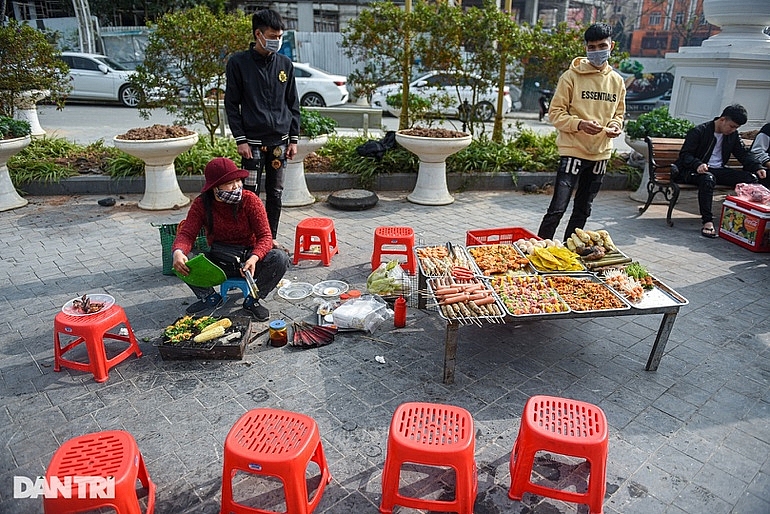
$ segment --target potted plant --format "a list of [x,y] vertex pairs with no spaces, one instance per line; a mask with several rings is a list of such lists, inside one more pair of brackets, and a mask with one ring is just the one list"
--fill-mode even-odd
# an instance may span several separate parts
[[284,178],[284,188],[282,196],[282,205],[286,207],[294,207],[308,205],[315,202],[315,197],[310,194],[306,182],[304,172],[304,159],[310,154],[321,148],[328,140],[327,134],[331,133],[337,125],[335,120],[323,115],[319,112],[300,107],[300,136],[297,146],[297,153],[292,160],[287,162]]
[[24,206],[29,202],[20,196],[16,190],[10,178],[7,161],[14,155],[30,144],[31,138],[31,128],[29,122],[0,115],[0,211],[8,210]]
[[177,208],[188,204],[191,200],[181,192],[177,179],[174,164],[175,159],[181,154],[193,147],[198,140],[198,134],[178,125],[166,126],[156,124],[150,127],[130,130],[126,133],[114,137],[113,143],[116,148],[145,162],[145,188],[144,195],[138,204],[140,208],[148,210],[159,210]]
[[31,135],[42,135],[46,132],[40,127],[35,106],[36,102],[47,96],[61,108],[65,97],[71,88],[67,65],[58,57],[60,53],[56,48],[52,37],[34,28],[30,25],[11,19],[5,24],[0,24],[0,67],[3,71],[0,75],[0,115],[11,118],[15,117],[30,122]]
[[625,128],[625,142],[634,150],[645,157],[645,167],[639,188],[629,196],[633,199],[640,202],[646,202],[648,195],[649,173],[649,153],[645,137],[655,137],[684,138],[689,130],[695,126],[692,122],[685,119],[672,117],[666,106],[662,106],[641,115],[637,119],[628,121]]

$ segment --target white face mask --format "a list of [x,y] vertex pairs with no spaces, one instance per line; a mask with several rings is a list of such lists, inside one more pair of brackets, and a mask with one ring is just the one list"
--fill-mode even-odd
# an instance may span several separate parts
[[265,43],[260,43],[263,48],[267,51],[271,53],[275,53],[279,51],[282,45],[282,36],[277,39],[269,39],[265,38],[263,34],[260,34]]
[[587,56],[588,61],[595,67],[599,68],[603,66],[608,60],[610,55],[610,49],[605,49],[607,50],[588,51]]

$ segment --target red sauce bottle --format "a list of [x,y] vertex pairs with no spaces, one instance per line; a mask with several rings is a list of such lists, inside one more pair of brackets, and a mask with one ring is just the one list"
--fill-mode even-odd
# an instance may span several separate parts
[[394,308],[394,326],[398,328],[403,328],[406,324],[406,317],[407,305],[406,301],[404,297],[400,297],[395,301]]

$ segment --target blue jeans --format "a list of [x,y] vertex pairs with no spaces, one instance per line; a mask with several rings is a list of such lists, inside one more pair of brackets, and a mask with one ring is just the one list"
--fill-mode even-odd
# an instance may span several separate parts
[[565,232],[564,240],[571,236],[576,228],[583,228],[591,212],[592,203],[601,187],[606,168],[607,160],[593,161],[571,157],[561,157],[559,168],[556,177],[553,194],[550,204],[538,230],[538,236],[544,239],[553,239],[556,230],[568,206],[573,190],[575,194],[572,213]]
[[241,165],[243,169],[250,172],[244,183],[245,188],[254,192],[259,196],[261,187],[261,176],[265,171],[265,207],[273,239],[276,239],[282,206],[282,195],[284,184],[284,175],[286,164],[286,155],[287,143],[275,146],[251,145],[252,159],[242,158]]

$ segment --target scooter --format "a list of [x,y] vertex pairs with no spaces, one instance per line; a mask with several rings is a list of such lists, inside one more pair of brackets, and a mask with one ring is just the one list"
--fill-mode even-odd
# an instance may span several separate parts
[[[547,115],[549,108],[551,99],[553,95],[553,91],[548,89],[538,89],[540,96],[538,100],[539,106],[539,121],[542,121],[545,115]],[[540,83],[535,81],[535,86],[538,88],[540,87]]]

